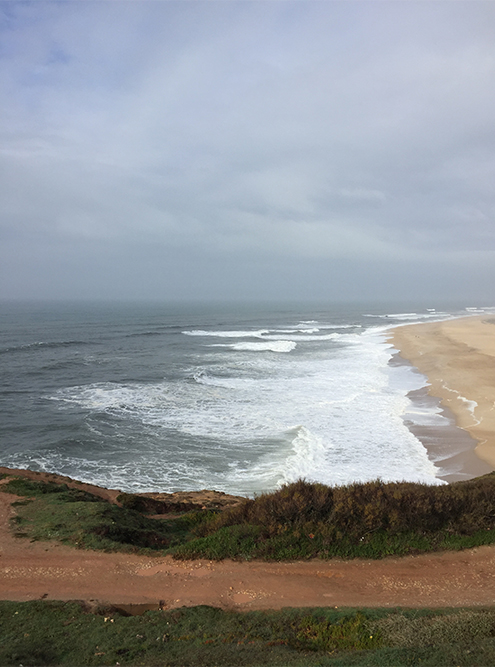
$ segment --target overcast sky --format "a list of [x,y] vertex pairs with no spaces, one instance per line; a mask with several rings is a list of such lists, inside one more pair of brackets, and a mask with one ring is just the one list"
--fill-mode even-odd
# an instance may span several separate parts
[[461,298],[473,301],[472,305],[495,305],[495,2],[461,1],[242,1],[90,1],[34,2],[0,2],[0,286],[2,298],[261,299]]

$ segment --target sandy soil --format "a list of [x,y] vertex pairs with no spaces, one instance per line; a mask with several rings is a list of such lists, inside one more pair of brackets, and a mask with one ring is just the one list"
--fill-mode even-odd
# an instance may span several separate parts
[[469,432],[478,443],[474,453],[494,470],[495,466],[495,318],[487,316],[481,317],[477,316],[448,321],[404,326],[394,329],[391,334],[390,340],[399,351],[400,356],[408,360],[427,376],[430,384],[429,393],[440,398],[444,406],[450,409],[455,416],[458,425]]
[[[143,557],[78,550],[51,542],[31,542],[25,538],[14,538],[9,528],[9,519],[15,514],[11,504],[17,497],[0,492],[0,599],[19,600],[45,599],[84,600],[121,606],[134,613],[153,608],[171,608],[203,604],[236,610],[275,609],[291,606],[395,606],[421,607],[491,605],[495,597],[495,547],[484,547],[468,551],[376,561],[318,561],[281,563],[247,562],[175,561],[169,557]],[[28,477],[57,479],[61,477],[25,472]],[[100,489],[100,494],[112,500],[118,492]],[[93,491],[99,487],[91,487],[66,479],[70,483]]]

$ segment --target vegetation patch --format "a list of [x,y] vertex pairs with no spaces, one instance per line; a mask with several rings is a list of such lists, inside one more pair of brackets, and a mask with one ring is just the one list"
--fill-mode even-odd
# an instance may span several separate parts
[[103,607],[90,610],[80,603],[34,601],[21,603],[0,602],[0,665],[13,665],[124,665],[216,667],[277,665],[290,667],[353,665],[373,665],[384,667],[457,665],[474,666],[495,664],[495,611],[491,609],[437,611],[388,609],[290,609],[266,612],[228,612],[204,606],[166,611],[149,611],[140,616],[130,616],[117,608]]
[[102,499],[97,496],[81,490],[69,488],[66,484],[62,484],[53,482],[46,482],[34,481],[20,477],[15,477],[1,487],[1,490],[10,493],[20,496],[35,497],[43,497],[49,494],[64,494],[63,501],[68,502],[80,501],[85,502],[100,502]]
[[208,513],[189,513],[172,520],[154,520],[144,516],[139,512],[114,505],[97,496],[78,489],[69,488],[64,484],[35,482],[17,477],[1,487],[3,491],[26,497],[26,500],[15,503],[17,514],[13,521],[13,528],[17,536],[27,536],[34,540],[55,540],[81,548],[95,549],[107,551],[150,552],[161,552],[182,543],[190,536],[191,531],[199,522],[208,518]]
[[196,531],[198,538],[179,547],[174,554],[178,558],[258,558],[280,560],[320,557],[365,558],[379,558],[390,555],[400,556],[438,550],[466,548],[495,543],[495,472],[477,479],[448,485],[434,486],[411,483],[383,483],[379,481],[333,488],[320,484],[310,484],[302,480],[284,487],[276,492],[250,499],[202,524]]

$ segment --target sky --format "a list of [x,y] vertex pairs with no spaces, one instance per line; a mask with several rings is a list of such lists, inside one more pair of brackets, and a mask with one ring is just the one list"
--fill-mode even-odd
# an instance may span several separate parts
[[470,305],[495,305],[495,1],[213,0],[117,0],[33,1],[0,2],[0,299],[307,300],[467,299]]

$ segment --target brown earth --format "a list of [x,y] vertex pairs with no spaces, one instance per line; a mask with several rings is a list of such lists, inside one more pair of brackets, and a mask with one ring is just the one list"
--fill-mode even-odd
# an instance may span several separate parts
[[[431,607],[493,605],[495,598],[495,547],[483,547],[466,551],[369,561],[314,560],[303,562],[271,563],[256,561],[249,562],[175,561],[170,557],[152,557],[79,550],[52,542],[31,542],[25,538],[15,538],[10,531],[9,520],[16,512],[10,505],[18,497],[0,492],[0,599],[24,601],[36,599],[81,600],[117,605],[136,612],[144,609],[204,605],[236,610],[277,609],[284,607],[323,606]],[[14,471],[28,477],[41,480],[64,481],[114,502],[119,492],[86,485],[61,476],[25,471]],[[201,491],[193,494],[194,502],[198,502]],[[223,495],[213,491],[215,502]],[[236,497],[225,497],[227,503]],[[0,472],[15,472],[0,468]]]

